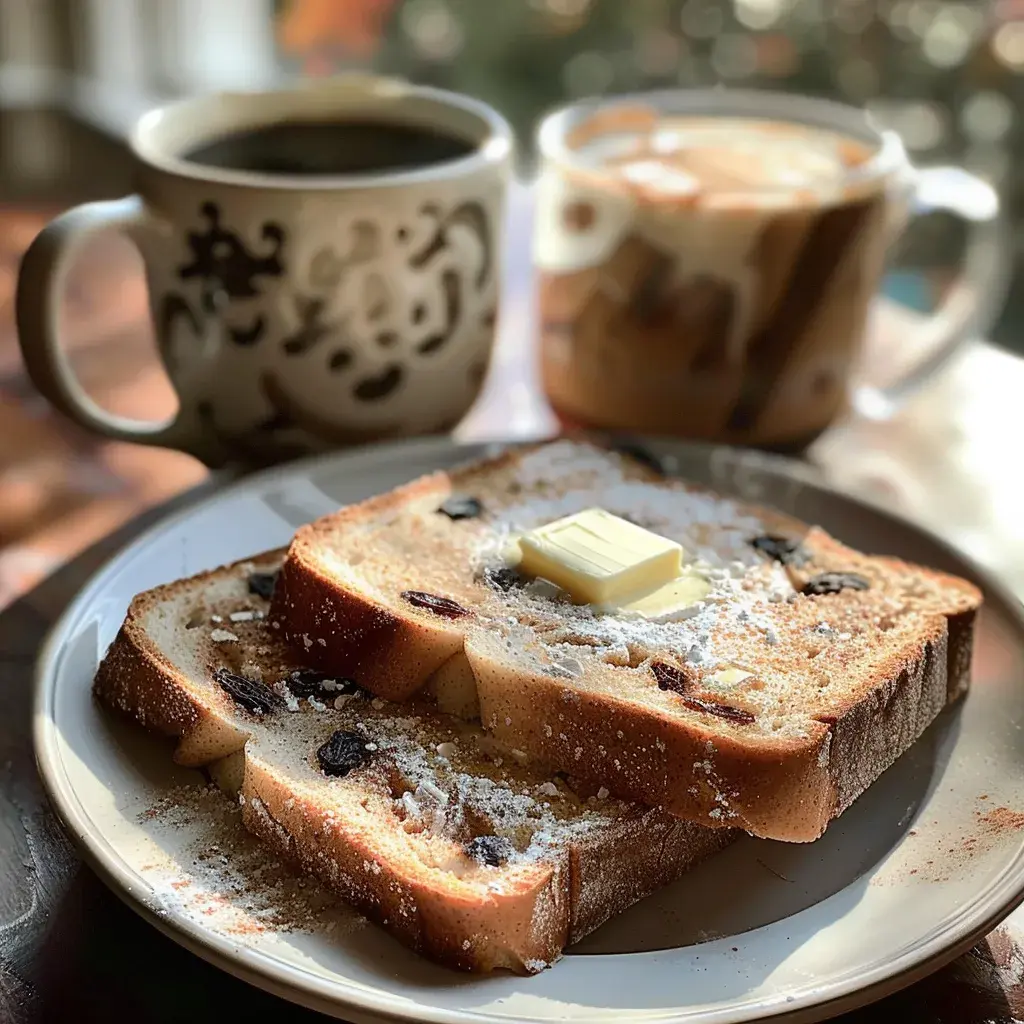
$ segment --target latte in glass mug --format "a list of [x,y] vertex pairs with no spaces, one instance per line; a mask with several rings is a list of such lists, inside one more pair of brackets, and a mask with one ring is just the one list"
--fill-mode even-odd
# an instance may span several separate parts
[[[538,276],[542,376],[547,397],[564,425],[671,435],[781,448],[803,448],[845,409],[862,345],[869,308],[880,284],[890,243],[905,223],[915,189],[899,140],[874,131],[858,111],[797,97],[722,92],[653,94],[650,99],[572,108],[548,118],[539,135],[544,162],[540,177],[534,253]],[[793,116],[767,116],[777,108]]]

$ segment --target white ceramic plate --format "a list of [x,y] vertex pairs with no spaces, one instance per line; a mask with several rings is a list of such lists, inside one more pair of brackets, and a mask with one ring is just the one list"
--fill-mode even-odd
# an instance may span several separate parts
[[919,530],[816,485],[808,472],[792,462],[660,442],[651,448],[674,457],[682,474],[819,523],[856,547],[902,555],[970,576],[985,586],[987,601],[978,629],[973,691],[964,705],[943,715],[920,742],[813,845],[799,846],[746,839],[603,927],[551,969],[533,978],[460,976],[412,955],[376,928],[251,936],[232,934],[172,903],[148,867],[167,838],[139,818],[139,810],[173,785],[197,776],[171,766],[165,746],[99,712],[88,696],[91,679],[135,592],[287,542],[297,525],[336,507],[482,452],[432,439],[359,451],[295,465],[250,478],[167,520],[134,542],[91,581],[55,628],[39,660],[35,725],[38,762],[55,806],[95,870],[138,911],[182,944],[240,977],[293,1000],[357,1021],[397,1018],[424,1021],[679,1021],[721,1024],[774,1017],[790,1021],[822,1020],[906,985],[966,949],[1021,901],[1024,890],[1024,721],[1024,620],[1019,603],[955,554]]

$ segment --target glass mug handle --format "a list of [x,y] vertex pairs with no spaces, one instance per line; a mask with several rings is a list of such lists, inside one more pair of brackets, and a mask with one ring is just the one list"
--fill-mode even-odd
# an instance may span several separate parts
[[941,211],[952,213],[967,222],[969,232],[960,272],[941,305],[918,330],[916,346],[922,354],[891,383],[884,386],[863,385],[854,390],[853,405],[856,412],[870,420],[886,420],[918,389],[946,364],[975,331],[986,328],[1004,300],[1010,279],[1012,255],[1005,223],[1000,214],[1000,202],[996,191],[982,179],[961,168],[942,166],[911,171],[911,216],[918,217]]
[[61,343],[60,306],[70,269],[93,237],[114,230],[135,242],[140,234],[157,228],[138,195],[131,195],[120,199],[83,204],[59,215],[36,237],[23,257],[18,279],[16,305],[19,344],[28,373],[39,391],[60,411],[86,429],[114,439],[194,451],[180,413],[163,423],[120,417],[101,408],[84,390]]

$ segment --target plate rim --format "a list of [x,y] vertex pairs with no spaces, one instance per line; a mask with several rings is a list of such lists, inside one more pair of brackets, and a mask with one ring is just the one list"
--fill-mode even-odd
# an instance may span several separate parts
[[[236,493],[268,487],[276,480],[307,476],[332,463],[359,463],[427,459],[461,453],[467,457],[522,442],[464,442],[448,437],[427,437],[366,446],[309,457],[242,477],[210,492],[204,492],[154,522],[108,557],[83,585],[49,629],[37,657],[33,672],[32,735],[36,764],[46,795],[83,859],[115,894],[167,937],[231,975],[288,1000],[332,1015],[352,1009],[385,1020],[424,1021],[433,1024],[492,1022],[498,1018],[480,1011],[412,1004],[399,1006],[385,993],[354,986],[341,975],[328,981],[255,947],[237,943],[181,913],[161,911],[152,890],[137,892],[140,876],[93,829],[60,757],[54,705],[65,638],[114,574],[155,539],[202,510],[230,500]],[[982,914],[976,900],[942,931],[871,971],[868,982],[834,982],[835,995],[816,1001],[812,992],[793,1002],[781,1002],[756,1018],[796,1024],[824,1020],[870,1003],[922,979],[964,953],[1024,901],[1024,850],[1020,851],[988,887]],[[704,457],[709,465],[724,459],[734,469],[768,470],[885,518],[920,535],[960,563],[996,599],[1024,633],[1024,604],[1002,579],[930,529],[877,503],[843,491],[810,465],[788,457],[749,450],[654,437],[636,440],[663,444]],[[686,1007],[646,1014],[647,1021],[687,1020]]]

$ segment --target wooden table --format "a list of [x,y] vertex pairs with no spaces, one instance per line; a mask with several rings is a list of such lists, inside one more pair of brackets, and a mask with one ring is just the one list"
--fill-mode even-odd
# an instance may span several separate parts
[[[35,774],[29,732],[31,673],[41,638],[74,593],[105,558],[172,504],[183,504],[220,483],[186,455],[97,441],[55,417],[26,382],[16,351],[10,305],[17,257],[49,211],[0,210],[0,619],[0,1022],[66,1021],[84,1024],[123,1018],[141,1024],[186,1020],[200,1024],[234,1018],[288,1023],[316,1016],[264,995],[195,958],[142,922],[81,865],[48,808]],[[832,482],[916,518],[953,540],[1024,593],[1024,535],[1018,525],[1024,505],[1024,476],[1019,471],[1024,405],[1024,361],[977,343],[894,420],[884,424],[851,421],[822,438],[809,456]],[[91,392],[109,407],[126,414],[158,416],[173,408],[172,394],[152,355],[142,286],[134,254],[114,241],[76,274],[65,313],[74,357]],[[1019,914],[958,961],[885,1003],[884,1009],[914,1024],[1002,1024],[1024,1020],[1024,914]],[[462,438],[528,437],[550,430],[552,420],[537,393],[531,358],[526,218],[512,217],[510,285],[493,372],[481,401],[457,432]],[[914,325],[883,309],[873,337],[879,366]],[[844,1018],[850,1024],[880,1019],[880,1005]]]

